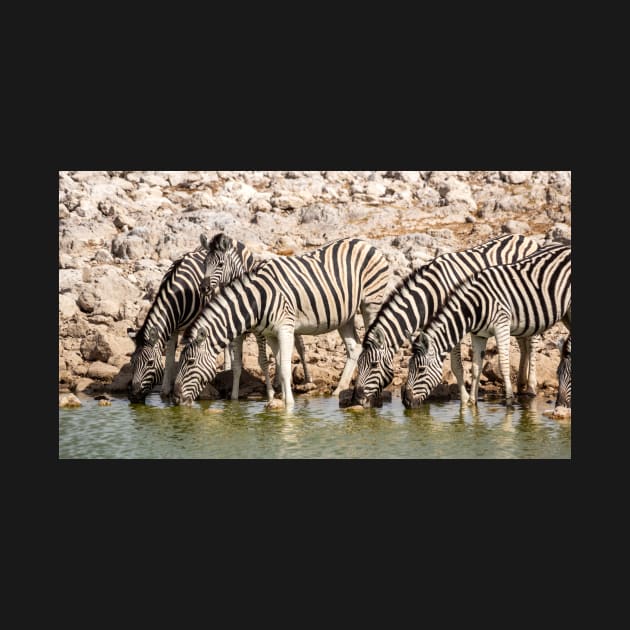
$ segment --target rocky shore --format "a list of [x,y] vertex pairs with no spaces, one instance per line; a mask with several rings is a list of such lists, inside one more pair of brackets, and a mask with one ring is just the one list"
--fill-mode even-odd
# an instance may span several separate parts
[[[59,172],[59,394],[125,394],[130,377],[129,358],[135,346],[125,332],[142,324],[165,272],[174,260],[198,247],[201,232],[211,237],[219,231],[241,241],[260,254],[303,254],[341,236],[357,236],[377,246],[391,263],[392,288],[413,269],[443,253],[474,246],[504,232],[528,235],[542,243],[571,243],[571,172],[563,171],[68,171]],[[345,348],[337,332],[319,336],[303,336],[315,387],[302,384],[302,367],[294,353],[294,382],[297,395],[327,394],[333,390],[345,362]],[[567,333],[559,323],[544,334],[538,357],[539,391],[552,398],[557,387],[558,339]],[[245,341],[241,396],[256,396],[264,392],[253,335]],[[489,340],[482,378],[482,393],[493,394],[502,392],[494,341]],[[394,382],[387,388],[398,397],[411,351],[407,345],[398,352]],[[222,372],[203,395],[211,398],[228,394],[231,372]],[[455,396],[455,379],[446,361],[444,382],[433,396]],[[511,362],[514,379],[518,368],[518,346],[513,340]],[[361,338],[364,331],[361,318],[356,319]]]

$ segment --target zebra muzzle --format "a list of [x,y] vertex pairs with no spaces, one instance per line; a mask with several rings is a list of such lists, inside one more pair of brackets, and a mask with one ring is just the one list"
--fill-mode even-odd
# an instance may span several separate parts
[[412,389],[404,384],[401,389],[401,396],[403,404],[407,408],[415,408],[419,407],[421,403],[419,398],[414,398],[414,394]]

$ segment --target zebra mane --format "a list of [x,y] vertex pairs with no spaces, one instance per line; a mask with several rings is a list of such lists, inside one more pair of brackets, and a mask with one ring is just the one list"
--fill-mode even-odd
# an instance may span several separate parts
[[145,334],[149,320],[149,316],[153,309],[159,296],[167,284],[175,274],[186,258],[191,256],[203,250],[203,247],[199,247],[191,252],[187,252],[178,259],[174,260],[164,275],[161,281],[150,308],[143,323],[138,330],[135,337],[136,345],[139,345],[145,342]]
[[388,309],[390,304],[395,298],[406,287],[408,288],[411,283],[417,279],[422,278],[429,269],[428,268],[436,262],[436,258],[422,266],[411,271],[408,275],[401,279],[383,301],[376,317],[367,330],[364,337],[367,338],[368,334],[378,325],[381,313]]

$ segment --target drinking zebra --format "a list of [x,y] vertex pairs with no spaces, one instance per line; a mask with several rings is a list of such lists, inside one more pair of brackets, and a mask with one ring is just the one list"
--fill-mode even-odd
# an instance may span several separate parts
[[[209,298],[221,287],[241,276],[247,271],[251,271],[264,260],[257,257],[242,243],[228,237],[222,233],[218,233],[209,241],[204,234],[200,238],[202,246],[208,251],[204,262],[205,266],[204,278],[200,288],[201,292]],[[244,335],[240,335],[230,344],[233,349],[232,369],[233,373],[233,381],[231,399],[238,400],[239,384],[242,367],[242,351]],[[258,348],[258,360],[265,377],[268,398],[273,398],[273,392],[268,377],[268,363],[266,351],[266,344],[264,336],[254,331]],[[304,371],[305,382],[312,382],[305,356],[304,344],[301,336],[296,334],[294,340]]]
[[571,408],[571,337],[570,335],[564,340],[560,340],[561,359],[557,370],[558,384],[558,392],[556,402],[556,408],[561,406]]
[[407,379],[402,388],[403,403],[407,407],[418,407],[442,378],[442,365],[447,353],[460,342],[467,332],[471,332],[473,355],[471,397],[472,403],[476,404],[484,348],[489,335],[496,337],[500,370],[504,381],[506,402],[511,405],[513,396],[510,374],[509,351],[510,335],[522,338],[541,334],[561,319],[570,332],[571,324],[571,247],[552,245],[511,264],[498,265],[481,270],[454,290],[428,325],[415,341]]
[[[157,293],[142,325],[136,333],[132,328],[127,329],[128,335],[135,341],[136,347],[131,358],[132,378],[128,388],[128,397],[131,402],[143,402],[155,383],[162,379],[161,396],[165,398],[171,395],[175,373],[175,354],[179,333],[195,319],[201,310],[204,299],[200,292],[200,285],[204,277],[206,252],[202,246],[186,254],[172,264],[162,279]],[[166,366],[162,362],[162,355],[166,351]]]
[[[538,244],[532,239],[519,235],[502,235],[472,248],[442,255],[413,271],[389,294],[364,337],[362,352],[358,360],[358,371],[353,397],[355,401],[365,407],[371,407],[378,403],[380,393],[391,381],[394,375],[393,358],[406,339],[412,340],[420,328],[424,328],[444,302],[450,292],[461,282],[470,277],[477,271],[499,263],[511,263],[530,254],[538,249]],[[519,371],[519,389],[535,395],[536,387],[535,360],[535,340],[520,341],[521,363]],[[466,403],[469,397],[465,387],[460,347],[457,343],[451,351],[451,365],[458,382],[462,403]]]
[[284,404],[288,409],[294,405],[291,383],[290,364],[295,334],[317,335],[338,330],[346,347],[347,357],[335,394],[348,387],[360,352],[360,343],[356,332],[354,318],[359,308],[367,328],[377,314],[389,280],[389,266],[383,255],[374,246],[355,238],[344,238],[331,242],[319,249],[300,256],[282,257],[261,262],[256,268],[218,290],[186,333],[174,387],[174,399],[176,403],[191,404],[207,381],[216,374],[215,354],[231,340],[251,329],[265,336],[276,357]]

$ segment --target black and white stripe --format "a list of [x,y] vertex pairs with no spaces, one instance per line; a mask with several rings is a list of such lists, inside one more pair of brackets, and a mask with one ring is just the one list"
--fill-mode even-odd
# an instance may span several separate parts
[[561,406],[571,408],[571,402],[571,336],[569,335],[566,339],[560,341],[560,348],[561,356],[559,365],[557,370],[558,384],[558,392],[556,402],[556,407]]
[[[354,396],[355,401],[367,408],[378,404],[380,393],[393,379],[394,371],[393,363],[394,355],[406,340],[411,340],[419,330],[425,327],[455,287],[481,269],[501,263],[510,263],[525,257],[538,249],[538,244],[532,239],[519,235],[502,235],[472,248],[442,255],[412,272],[389,294],[364,338],[362,352],[358,360],[358,373],[355,385]],[[535,371],[535,353],[529,341],[521,345],[521,369],[519,375],[519,388],[535,393],[536,380]],[[458,381],[462,401],[466,402],[468,395],[465,388],[460,348],[459,343],[452,349],[451,364]]]
[[335,395],[349,386],[360,350],[354,319],[359,309],[367,327],[373,320],[382,302],[389,278],[389,266],[385,258],[376,248],[364,241],[353,238],[344,238],[332,242],[308,254],[267,260],[219,290],[207,304],[186,334],[186,344],[182,352],[175,384],[175,401],[190,405],[206,382],[215,377],[216,369],[214,354],[232,339],[251,329],[264,335],[276,356],[285,407],[293,406],[290,365],[295,333],[317,335],[338,330],[345,344],[348,355]]
[[[231,238],[222,233],[218,233],[210,241],[202,234],[201,243],[208,251],[204,262],[205,266],[204,278],[201,284],[201,292],[210,299],[220,288],[240,277],[246,272],[251,271],[264,260],[257,256],[242,243]],[[231,398],[237,401],[239,392],[239,383],[242,370],[242,351],[244,334],[229,344],[233,379]],[[273,391],[270,384],[265,337],[254,331],[258,348],[258,361],[266,380],[268,397],[273,397]],[[303,366],[305,382],[312,382],[305,356],[305,349],[301,335],[295,335],[295,346]],[[279,375],[276,369],[276,377]]]
[[[204,299],[200,291],[200,285],[204,277],[206,252],[202,247],[186,254],[174,262],[164,276],[146,318],[139,330],[128,329],[128,334],[137,344],[131,358],[132,378],[128,388],[129,401],[142,403],[155,384],[162,379],[161,396],[168,397],[172,390],[175,373],[175,353],[179,332],[186,328],[200,313]],[[162,355],[166,351],[166,367],[162,362]]]
[[570,331],[571,325],[571,247],[554,245],[542,249],[515,263],[490,267],[476,273],[473,277],[456,288],[414,343],[407,380],[402,388],[403,402],[406,407],[417,407],[441,380],[443,363],[446,356],[462,339],[467,332],[471,333],[473,354],[471,402],[476,404],[483,354],[488,336],[496,336],[500,370],[504,381],[506,402],[512,403],[513,395],[509,369],[509,336],[528,337],[541,334],[561,319]]

